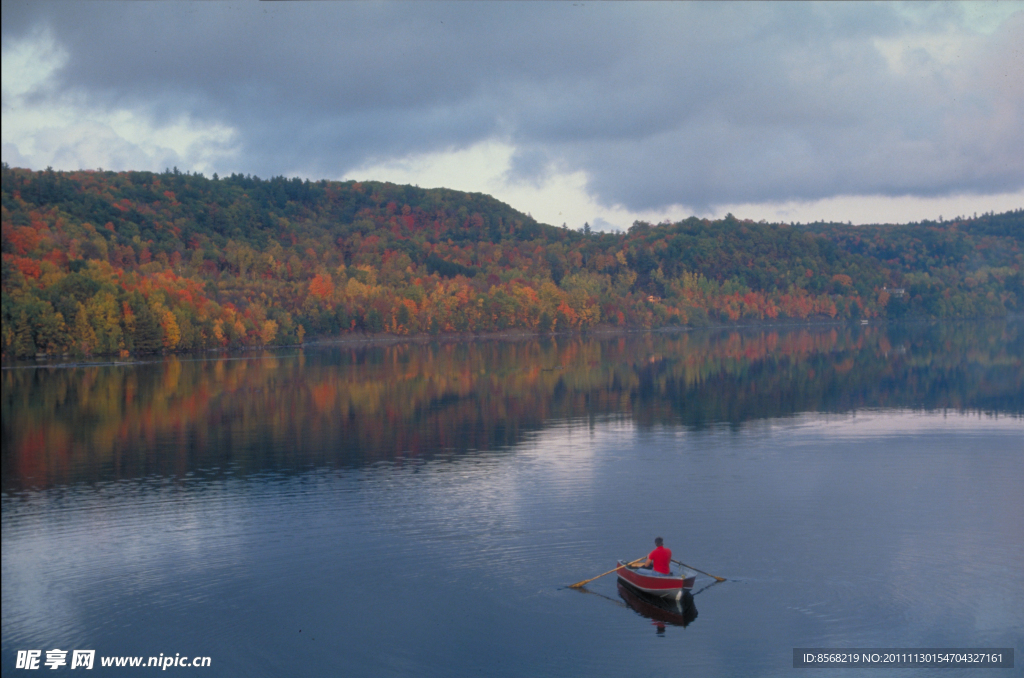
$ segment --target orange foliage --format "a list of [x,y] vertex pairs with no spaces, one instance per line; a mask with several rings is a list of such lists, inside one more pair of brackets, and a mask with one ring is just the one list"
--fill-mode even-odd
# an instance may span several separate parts
[[7,233],[5,228],[4,238],[9,241],[18,255],[25,255],[36,249],[42,238],[38,231],[30,227],[22,226],[13,228]]
[[39,262],[25,257],[8,254],[3,254],[3,259],[11,263],[24,275],[29,278],[38,279],[41,274],[41,267]]
[[848,275],[842,274],[837,274],[832,276],[831,280],[845,287],[848,287],[852,286],[853,282],[852,278]]
[[316,275],[310,283],[309,288],[309,294],[315,298],[324,299],[331,297],[334,290],[334,285],[330,275],[322,273]]

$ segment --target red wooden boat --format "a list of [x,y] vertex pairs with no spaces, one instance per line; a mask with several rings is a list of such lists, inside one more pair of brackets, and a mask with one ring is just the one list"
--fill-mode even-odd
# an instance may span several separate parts
[[621,568],[617,570],[619,578],[642,592],[663,597],[682,597],[682,591],[692,589],[697,573],[686,568],[674,566],[670,574],[659,573],[652,570],[631,566],[625,561],[617,561]]

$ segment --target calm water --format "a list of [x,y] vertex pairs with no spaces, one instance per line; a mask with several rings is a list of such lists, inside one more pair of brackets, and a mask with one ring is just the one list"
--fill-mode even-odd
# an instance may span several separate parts
[[[331,346],[134,364],[5,369],[2,374],[2,669],[12,674],[17,650],[94,649],[101,656],[209,655],[212,666],[189,674],[243,676],[791,675],[793,647],[1015,647],[1017,668],[991,675],[1020,675],[1024,626],[1024,325],[1001,323],[767,330],[380,347]],[[619,595],[614,575],[596,580],[583,593],[563,587],[646,553],[658,534],[683,562],[729,579],[698,578],[689,624],[682,627]],[[88,675],[152,674],[156,669],[101,669]]]

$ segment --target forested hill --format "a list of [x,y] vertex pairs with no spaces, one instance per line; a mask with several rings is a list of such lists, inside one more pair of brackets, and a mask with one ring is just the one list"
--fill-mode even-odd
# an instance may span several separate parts
[[754,320],[915,316],[938,317],[993,316],[1024,310],[1024,210],[937,223],[860,226],[836,224],[789,225],[691,218],[675,224],[635,223],[626,234],[609,234],[544,225],[489,196],[374,182],[312,182],[296,179],[139,172],[33,172],[2,166],[2,341],[4,358],[49,354],[120,354],[289,343],[356,332],[403,334],[468,332],[585,330],[600,325],[650,328]]

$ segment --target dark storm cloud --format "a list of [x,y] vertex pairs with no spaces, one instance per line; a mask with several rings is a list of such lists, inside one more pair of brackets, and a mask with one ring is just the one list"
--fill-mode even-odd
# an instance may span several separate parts
[[173,120],[182,113],[237,128],[243,146],[237,170],[265,174],[299,170],[314,176],[337,176],[367,162],[462,147],[493,137],[512,140],[517,150],[510,176],[534,179],[553,168],[587,171],[590,188],[603,202],[637,210],[679,203],[700,207],[733,202],[820,198],[843,194],[936,195],[957,191],[991,192],[1019,190],[1024,182],[1024,134],[1018,45],[1024,42],[1024,12],[1006,22],[981,54],[947,65],[936,64],[922,51],[904,74],[892,72],[873,41],[948,27],[959,20],[959,8],[937,4],[910,20],[890,4],[583,3],[90,3],[4,3],[4,45],[45,26],[70,56],[59,76],[59,90],[87,96],[97,106],[142,108],[157,119]]

